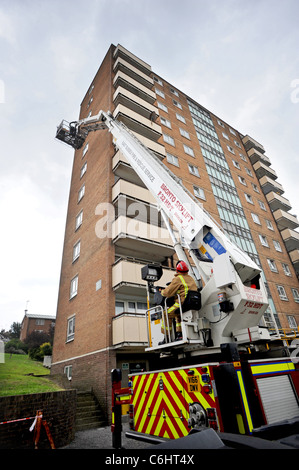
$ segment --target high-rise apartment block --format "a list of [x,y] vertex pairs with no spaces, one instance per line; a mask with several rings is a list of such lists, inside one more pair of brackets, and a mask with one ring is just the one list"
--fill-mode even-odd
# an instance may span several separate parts
[[[175,253],[167,229],[163,226],[154,199],[121,153],[114,147],[111,135],[106,129],[89,134],[82,148],[75,151],[66,224],[53,353],[52,373],[65,373],[71,378],[73,387],[93,389],[104,410],[109,410],[111,382],[110,371],[117,366],[123,370],[124,385],[128,374],[146,368],[160,369],[157,357],[145,352],[147,333],[145,321],[146,299],[146,285],[141,276],[141,268],[152,261],[163,265],[163,277],[158,283],[163,286],[173,278]],[[248,135],[244,135],[160,76],[146,63],[120,45],[111,45],[81,104],[79,119],[108,110],[123,123],[180,178],[184,185],[243,250],[262,268],[269,299],[269,307],[263,318],[263,324],[280,331],[287,329],[299,330],[299,246],[298,219],[290,213],[291,204],[284,196],[284,190],[263,146]]]

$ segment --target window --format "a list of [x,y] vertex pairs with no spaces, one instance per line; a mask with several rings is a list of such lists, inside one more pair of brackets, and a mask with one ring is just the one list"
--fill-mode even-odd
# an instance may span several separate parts
[[294,296],[294,301],[297,303],[299,303],[299,293],[298,289],[294,288],[290,289],[292,290],[293,298]]
[[277,241],[273,240],[274,248],[275,246],[276,251],[282,252],[282,249],[280,243]]
[[261,223],[259,218],[257,214],[251,213],[252,218],[255,223],[261,225]]
[[155,89],[156,94],[165,99],[165,95],[164,92],[156,88]]
[[76,276],[71,280],[70,293],[70,299],[71,299],[77,295],[78,289],[78,276]]
[[222,132],[223,137],[228,140],[229,140],[229,139],[228,135],[224,132]]
[[64,373],[67,377],[69,381],[70,380],[72,379],[72,365],[67,365],[69,366],[65,366],[64,369]]
[[76,230],[81,226],[83,219],[83,209],[77,216],[76,218],[75,229]]
[[115,315],[118,315],[124,313],[124,312],[129,313],[134,313],[145,314],[145,313],[147,309],[147,303],[145,302],[137,301],[131,301],[127,300],[121,301],[121,300],[115,302]]
[[188,132],[185,130],[180,128],[180,134],[184,137],[189,139],[190,141],[190,136]]
[[223,127],[224,128],[225,127],[223,123],[218,119],[217,121],[219,125]]
[[68,319],[67,326],[67,342],[70,341],[74,340],[75,328],[75,315]]
[[142,302],[128,301],[128,307],[127,309],[129,313],[145,313],[147,309],[147,304],[146,302]]
[[246,201],[250,203],[251,204],[253,204],[253,200],[251,195],[245,193],[244,192]]
[[175,144],[174,139],[170,136],[166,134],[163,134],[163,140],[170,145],[175,146]]
[[245,170],[248,175],[252,177],[253,175],[251,171],[251,170],[246,167],[245,166]]
[[170,88],[170,92],[174,94],[175,96],[179,97],[179,93],[171,87]]
[[182,109],[182,105],[180,103],[175,100],[173,100],[173,104],[179,108]]
[[179,162],[177,157],[169,153],[166,154],[167,161],[171,164],[175,165],[175,166],[179,167]]
[[87,110],[93,101],[93,98],[92,95],[87,105]]
[[87,143],[84,147],[83,149],[82,158],[86,155],[87,152],[89,147],[89,143]]
[[184,117],[177,113],[176,112],[176,116],[178,120],[186,124],[186,121]]
[[278,270],[275,262],[273,259],[267,259],[267,261],[271,271],[273,272],[277,272],[278,274]]
[[230,133],[236,136],[236,132],[231,128],[229,128]]
[[80,239],[73,247],[73,263],[80,255],[80,246],[81,244]]
[[259,238],[262,245],[266,247],[269,247],[267,240],[265,236],[259,234]]
[[260,206],[261,209],[265,211],[266,211],[266,208],[264,202],[263,202],[259,200],[258,202]]
[[158,78],[154,76],[153,75],[153,80],[159,84],[159,85],[163,86],[163,82]]
[[253,183],[251,183],[254,191],[258,193],[259,193],[259,190],[257,185]]
[[161,116],[160,118],[161,124],[166,126],[167,127],[171,129],[171,122],[167,119]]
[[289,266],[287,264],[283,263],[282,264],[282,265],[284,272],[286,276],[291,276],[291,272]]
[[247,186],[246,181],[243,177],[239,176],[238,177],[239,181],[244,185]]
[[235,145],[240,148],[242,148],[239,142],[235,140],[234,141]]
[[228,150],[232,153],[235,154],[235,153],[234,149],[230,146],[227,146]]
[[247,162],[247,159],[243,154],[239,153],[240,158],[244,161]]
[[83,197],[85,193],[85,183],[80,189],[78,193],[78,203],[80,202]]
[[279,285],[277,285],[277,288],[280,299],[283,300],[288,301],[288,299],[286,293],[286,292],[283,286]]
[[81,169],[80,176],[80,180],[86,172],[87,168],[87,162],[85,162]]
[[164,111],[168,113],[168,108],[163,104],[158,101],[157,104],[158,108],[159,108]]
[[266,224],[269,230],[274,230],[273,226],[271,221],[266,219]]
[[290,328],[297,328],[297,323],[295,317],[291,315],[287,315],[287,317]]
[[45,320],[43,319],[36,319],[35,324],[41,326],[43,326],[45,324]]
[[115,304],[115,315],[118,315],[124,312],[124,302],[120,301],[116,301]]
[[183,145],[185,153],[193,157],[195,156],[194,153],[193,149],[186,145]]
[[190,164],[188,164],[189,172],[194,175],[199,177],[200,176],[199,173],[198,167]]
[[236,168],[240,169],[240,166],[238,162],[234,160],[232,160],[233,164]]
[[201,199],[206,199],[205,194],[203,189],[195,186],[193,186],[195,196]]

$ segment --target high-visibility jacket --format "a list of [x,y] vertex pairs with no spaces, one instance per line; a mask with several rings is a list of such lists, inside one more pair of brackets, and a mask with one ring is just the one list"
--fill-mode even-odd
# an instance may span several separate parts
[[193,278],[189,274],[185,273],[175,273],[174,279],[172,281],[165,289],[161,291],[161,296],[168,298],[179,295],[182,305],[190,289],[192,291],[197,291],[197,286]]

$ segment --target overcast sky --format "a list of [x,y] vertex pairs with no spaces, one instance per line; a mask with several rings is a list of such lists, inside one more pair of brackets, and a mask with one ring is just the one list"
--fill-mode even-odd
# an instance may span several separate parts
[[0,209],[1,216],[0,329],[8,329],[14,321],[21,323],[27,301],[29,313],[55,315],[73,154],[72,149],[55,140],[56,127],[62,119],[73,120],[77,118],[81,101],[111,43],[122,45],[150,64],[157,73],[244,134],[248,134],[263,144],[288,198],[293,206],[290,212],[299,216],[298,186],[299,156],[298,128],[299,120],[299,0],[291,0],[112,0],[0,0],[0,130],[1,134]]

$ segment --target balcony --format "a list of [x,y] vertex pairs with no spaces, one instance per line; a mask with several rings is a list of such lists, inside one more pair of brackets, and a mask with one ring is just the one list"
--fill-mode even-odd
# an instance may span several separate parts
[[269,166],[271,166],[271,162],[269,158],[265,155],[260,152],[254,148],[251,148],[247,153],[250,158],[252,164],[254,165],[256,162],[261,161],[264,165]]
[[122,105],[133,111],[135,113],[139,114],[149,120],[155,114],[157,119],[159,115],[158,107],[157,108],[151,104],[139,97],[135,94],[120,86],[119,86],[115,92],[113,97],[113,101],[115,106]]
[[122,122],[131,130],[136,133],[140,134],[148,139],[155,141],[158,141],[162,134],[161,126],[135,112],[121,104],[119,104],[113,112],[113,116],[118,120]]
[[146,319],[145,315],[142,315],[125,313],[117,316],[113,318],[112,323],[112,345],[118,347],[124,348],[127,350],[133,347],[135,352],[137,347],[144,348],[148,343]]
[[150,192],[150,191],[143,187],[137,186],[137,185],[125,180],[119,179],[115,184],[112,189],[112,201],[114,201],[118,196],[122,194],[137,200],[147,202],[145,203],[156,205],[156,201]]
[[295,269],[298,274],[299,270],[299,249],[292,250],[289,254],[290,257]]
[[263,176],[267,176],[273,179],[274,180],[276,180],[278,177],[276,173],[273,169],[261,162],[256,162],[253,166],[254,169],[256,174],[259,179],[263,177]]
[[274,192],[271,192],[266,195],[266,197],[270,207],[273,212],[277,210],[277,209],[281,209],[287,211],[291,209],[292,207],[289,201],[285,198]]
[[248,135],[242,138],[243,144],[247,152],[251,149],[254,148],[264,155],[265,151],[265,148],[258,142],[254,139]]
[[[115,175],[121,178],[145,187],[142,181],[137,175],[135,171],[128,162],[124,155],[118,150],[112,158],[112,169]],[[165,149],[162,145],[145,138],[135,133],[134,133],[139,140],[152,151],[161,159],[165,157]]]
[[142,85],[150,89],[153,87],[154,83],[153,79],[135,67],[125,60],[120,57],[118,57],[115,62],[113,68],[116,74],[119,70],[120,71],[127,75]]
[[278,228],[280,231],[286,229],[284,228],[294,229],[298,227],[299,226],[299,222],[296,216],[290,214],[280,209],[279,209],[272,213],[276,221]]
[[114,52],[114,58],[117,59],[118,57],[122,58],[129,63],[135,67],[141,70],[144,74],[149,75],[150,75],[152,70],[150,65],[143,61],[119,44],[118,45]]
[[122,215],[112,222],[112,239],[117,248],[117,254],[124,256],[142,259],[146,259],[153,262],[162,262],[165,258],[174,254],[174,250],[171,238],[167,229],[132,218],[126,217]]
[[272,191],[276,192],[277,194],[282,195],[284,192],[282,185],[267,176],[263,176],[259,181],[262,188],[263,192],[265,195]]
[[145,187],[145,186],[135,171],[128,162],[127,160],[120,151],[117,151],[112,160],[112,169],[115,175],[132,183],[135,183],[141,186]]
[[121,86],[135,95],[141,98],[150,104],[154,104],[155,100],[156,100],[156,96],[154,92],[148,88],[142,85],[127,75],[120,71],[115,75],[113,82],[115,88]]
[[[125,259],[121,259],[112,266],[112,287],[115,292],[119,295],[128,295],[139,296],[142,294],[146,294],[146,281],[142,280],[141,275],[141,269],[146,263],[142,263],[130,261]],[[163,266],[163,274],[161,278],[158,283],[159,286],[166,286],[166,284],[172,280],[175,272],[176,271]]]
[[280,232],[283,239],[288,252],[291,252],[299,248],[299,233],[294,230],[290,229],[284,229],[284,230]]

